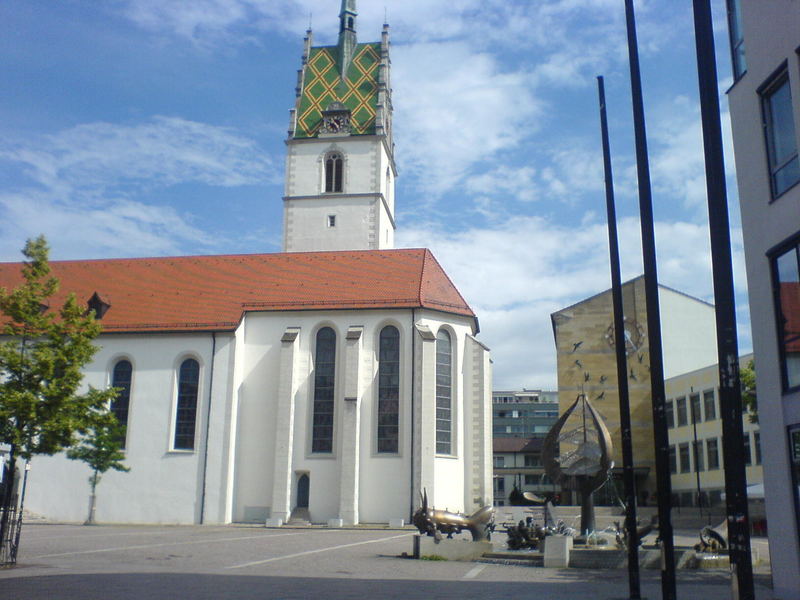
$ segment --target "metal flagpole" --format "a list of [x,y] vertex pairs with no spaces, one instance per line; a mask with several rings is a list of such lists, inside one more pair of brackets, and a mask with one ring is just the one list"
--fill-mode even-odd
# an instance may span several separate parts
[[740,384],[734,290],[727,200],[712,22],[709,0],[693,0],[694,19],[705,160],[716,318],[720,391],[720,407],[723,430],[723,451],[730,564],[732,574],[733,599],[738,600],[751,600],[755,598],[752,571],[743,435],[741,388]]
[[642,242],[648,342],[650,362],[651,396],[653,415],[659,532],[662,553],[661,570],[662,596],[663,600],[674,600],[676,596],[676,586],[673,533],[671,519],[671,484],[669,466],[669,442],[665,410],[665,398],[660,315],[652,202],[642,91],[635,23],[633,0],[625,0],[626,18],[637,163],[637,172]]
[[636,492],[634,474],[629,399],[625,334],[621,278],[612,171],[608,130],[606,105],[603,76],[598,76],[598,87],[600,110],[608,227],[614,322],[614,334],[616,356],[623,460],[623,476],[626,514],[625,525],[627,537],[629,588],[631,600],[641,600],[638,550],[639,542],[637,529],[636,506]]

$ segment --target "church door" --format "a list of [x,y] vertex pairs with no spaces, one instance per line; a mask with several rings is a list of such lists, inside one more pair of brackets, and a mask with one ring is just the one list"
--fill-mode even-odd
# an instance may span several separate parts
[[310,482],[307,474],[303,474],[298,480],[297,489],[297,500],[296,507],[301,508],[307,508],[309,505],[309,494]]

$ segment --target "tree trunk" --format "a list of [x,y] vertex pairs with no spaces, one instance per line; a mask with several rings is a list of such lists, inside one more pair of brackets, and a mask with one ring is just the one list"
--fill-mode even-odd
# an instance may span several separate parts
[[96,489],[98,474],[96,469],[90,479],[91,485],[91,491],[89,507],[89,511],[87,519],[84,525],[95,525],[96,495]]

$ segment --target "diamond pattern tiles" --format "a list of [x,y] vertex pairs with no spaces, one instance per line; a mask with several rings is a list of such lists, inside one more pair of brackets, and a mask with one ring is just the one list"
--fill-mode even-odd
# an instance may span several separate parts
[[342,82],[337,63],[339,50],[336,46],[312,48],[307,64],[302,95],[299,106],[295,138],[315,137],[322,123],[322,112],[331,103],[337,101],[343,103],[351,112],[351,126],[353,134],[374,134],[378,89],[378,72],[380,61],[380,43],[358,45],[344,82]]

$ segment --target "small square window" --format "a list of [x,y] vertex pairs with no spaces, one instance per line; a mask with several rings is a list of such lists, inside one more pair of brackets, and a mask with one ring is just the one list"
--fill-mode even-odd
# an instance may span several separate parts
[[334,228],[336,225],[336,215],[328,215],[327,220],[327,227],[330,228]]

